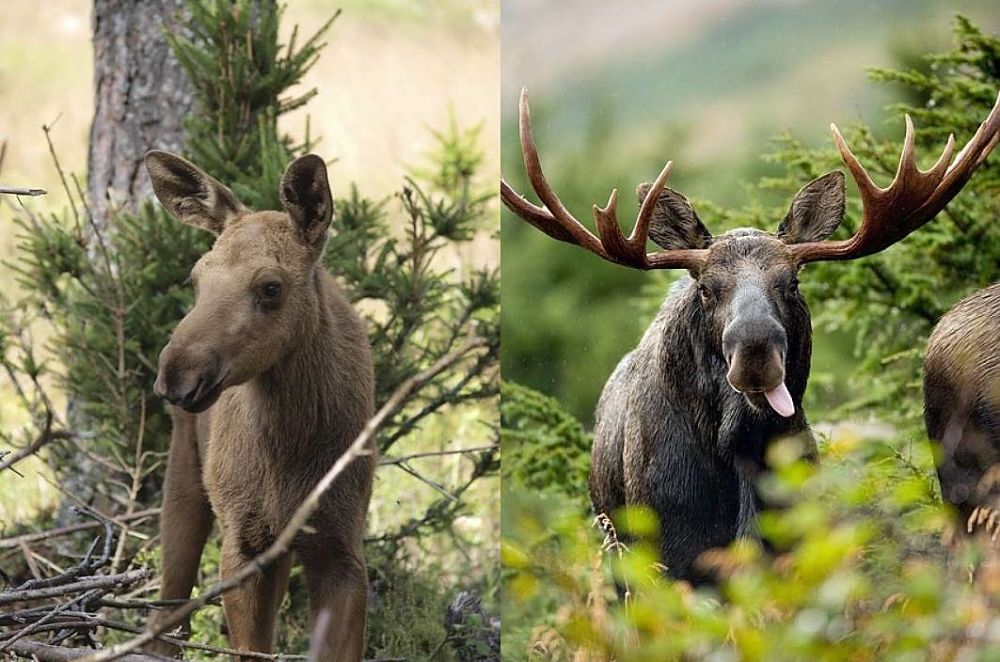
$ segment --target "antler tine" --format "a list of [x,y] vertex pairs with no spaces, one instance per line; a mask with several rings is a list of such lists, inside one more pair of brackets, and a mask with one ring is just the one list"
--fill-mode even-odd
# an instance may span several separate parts
[[544,233],[558,240],[578,245],[611,262],[639,269],[696,268],[704,261],[706,250],[676,249],[647,254],[645,248],[655,205],[672,169],[672,162],[667,162],[644,199],[631,234],[627,239],[623,234],[617,216],[618,189],[613,189],[605,207],[593,206],[598,235],[596,236],[578,221],[564,206],[547,181],[543,172],[535,143],[526,88],[521,93],[519,108],[519,134],[525,170],[532,187],[545,207],[535,205],[516,192],[505,180],[501,179],[501,200],[511,211]]
[[604,207],[593,204],[593,212],[601,243],[610,259],[625,264],[645,264],[645,253],[644,246],[638,255],[634,254],[629,243],[622,234],[617,215],[618,188],[613,188],[607,203]]
[[593,210],[602,243],[611,257],[618,257],[625,261],[645,261],[646,257],[645,249],[651,220],[655,205],[665,185],[674,164],[670,161],[665,166],[644,197],[633,230],[627,239],[623,236],[617,217],[617,208],[618,188],[613,190],[606,206],[602,208],[595,204]]
[[569,243],[576,243],[573,235],[564,229],[547,209],[534,205],[525,198],[514,191],[505,180],[501,179],[500,185],[502,201],[509,209],[536,228],[555,239]]
[[[556,222],[565,233],[572,237],[572,242],[607,258],[607,254],[598,239],[578,221],[573,216],[564,206],[550,186],[543,172],[534,139],[527,93],[526,87],[521,90],[519,106],[519,134],[525,170],[533,189],[545,206],[552,221]],[[561,233],[554,234],[543,227],[535,225],[555,238]]]
[[830,128],[842,160],[851,172],[853,178],[858,185],[860,194],[864,197],[877,197],[883,190],[875,184],[857,158],[850,149],[835,123],[831,123]]
[[937,178],[942,178],[951,164],[955,145],[955,139],[954,134],[949,134],[946,145],[940,156],[933,166],[925,172],[932,175]]
[[911,118],[909,114],[905,114],[904,119],[905,131],[904,144],[897,167],[893,183],[920,174],[916,163],[915,148],[915,129]]
[[915,152],[915,132],[911,118],[905,115],[906,134],[895,176],[887,188],[878,188],[849,148],[835,125],[831,125],[834,140],[844,162],[858,185],[863,205],[862,219],[857,232],[849,240],[802,243],[792,247],[800,262],[855,259],[878,252],[901,240],[936,216],[960,190],[1000,140],[1000,93],[992,110],[966,145],[952,161],[955,138],[950,136],[939,158],[930,169],[923,171],[917,167]]
[[640,242],[643,249],[649,234],[649,227],[656,204],[672,171],[674,161],[668,161],[648,191],[641,205],[635,227],[629,239],[630,242]]

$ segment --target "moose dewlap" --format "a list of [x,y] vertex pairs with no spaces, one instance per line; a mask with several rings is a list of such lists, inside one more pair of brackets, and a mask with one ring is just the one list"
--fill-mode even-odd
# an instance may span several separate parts
[[[278,190],[284,211],[251,212],[226,187],[183,158],[155,150],[144,158],[154,190],[164,207],[180,221],[218,234],[212,249],[201,258],[191,272],[196,304],[176,328],[160,356],[155,391],[175,406],[161,521],[163,599],[189,598],[196,577],[200,558],[214,516],[222,527],[222,577],[231,574],[269,546],[314,485],[352,443],[373,413],[373,367],[363,323],[320,262],[334,208],[323,160],[313,154],[290,163]],[[294,540],[292,552],[261,572],[261,577],[223,595],[223,605],[233,648],[270,653],[273,647],[277,610],[286,591],[294,552],[305,567],[312,619],[325,610],[331,616],[321,654],[323,660],[358,661],[362,659],[368,579],[362,547],[365,517],[371,493],[376,458],[371,454],[354,460],[326,495],[308,531]],[[157,652],[173,653],[168,645]]]
[[[689,274],[671,291],[636,349],[623,358],[605,386],[597,408],[589,491],[596,513],[614,517],[625,506],[644,505],[660,516],[660,557],[672,576],[696,581],[711,578],[695,561],[706,549],[726,545],[739,536],[756,537],[755,517],[762,504],[756,486],[769,442],[781,436],[800,435],[812,442],[801,403],[811,365],[811,318],[796,282],[800,268],[811,261],[856,259],[884,250],[931,220],[957,194],[1000,139],[1000,99],[970,141],[953,160],[954,140],[950,137],[938,161],[926,172],[916,167],[913,123],[906,117],[906,136],[896,175],[887,189],[876,186],[833,126],[833,137],[863,199],[863,214],[856,233],[847,240],[828,240],[845,215],[844,175],[831,171],[800,189],[774,233],[742,228],[712,237],[687,199],[665,186],[673,164],[668,162],[653,184],[637,188],[641,206],[632,232],[627,238],[617,223],[617,190],[613,190],[605,207],[594,206],[596,236],[569,213],[544,177],[534,140],[526,92],[520,99],[520,138],[526,175],[543,206],[534,205],[501,180],[501,198],[511,211],[552,238],[580,246],[613,263],[637,269],[685,269]],[[663,250],[646,253],[647,239]]]

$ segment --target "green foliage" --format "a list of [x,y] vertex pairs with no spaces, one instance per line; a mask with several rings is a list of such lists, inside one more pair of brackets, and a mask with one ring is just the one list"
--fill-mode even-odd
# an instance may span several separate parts
[[[648,511],[631,511],[630,528],[604,537],[574,501],[547,484],[527,490],[519,478],[504,482],[504,572],[504,660],[653,660],[681,659],[800,660],[896,660],[991,659],[1000,652],[1000,642],[985,633],[998,626],[996,576],[985,570],[970,584],[966,568],[983,560],[982,551],[972,546],[959,549],[950,564],[945,549],[951,518],[939,501],[930,449],[923,441],[886,444],[848,435],[820,440],[821,464],[802,462],[795,440],[775,444],[768,453],[774,471],[762,486],[770,501],[788,504],[784,509],[763,513],[759,526],[775,552],[766,554],[753,543],[739,542],[702,558],[725,577],[717,588],[698,588],[663,578],[655,549],[659,525]],[[507,467],[508,453],[504,470],[529,482],[548,477],[544,468],[534,475],[530,463]],[[547,411],[551,427],[536,434],[555,434],[573,421],[565,413]],[[628,587],[629,599],[623,604],[616,600],[615,582]],[[617,545],[618,534],[634,538],[627,548]]]
[[[90,446],[97,452],[120,452],[134,447],[141,433],[146,436],[146,448],[164,451],[169,439],[169,420],[161,400],[151,394],[158,354],[175,323],[189,308],[191,295],[187,280],[191,266],[211,244],[205,233],[178,223],[152,204],[144,203],[136,214],[114,214],[104,231],[91,223],[88,231],[57,216],[45,218],[26,216],[16,219],[19,235],[16,264],[12,265],[26,296],[18,305],[22,324],[39,314],[56,330],[52,345],[61,370],[58,376],[66,392],[87,395],[75,403],[83,420],[89,421]],[[58,466],[73,462],[68,454],[55,459]],[[45,373],[56,367],[48,362],[42,366]],[[22,346],[16,351],[29,357],[29,350]]]
[[[423,415],[382,436],[383,451],[412,429],[423,417],[437,412],[441,407],[496,396],[497,388],[491,366],[497,362],[499,350],[499,278],[496,270],[480,268],[461,274],[446,266],[445,252],[467,243],[492,215],[489,210],[492,194],[480,188],[476,178],[483,157],[475,129],[464,132],[453,124],[447,132],[435,135],[437,148],[423,170],[418,170],[395,199],[376,202],[363,198],[354,186],[346,199],[338,201],[338,230],[328,243],[325,260],[332,272],[343,275],[350,300],[378,302],[391,312],[388,316],[369,316],[370,337],[376,364],[377,402],[383,402],[399,384],[450,352],[472,323],[491,347],[462,377],[436,384],[426,396]],[[390,202],[402,208],[403,220],[391,219],[402,227],[402,237],[388,225]]]
[[185,123],[186,147],[191,160],[231,188],[245,205],[255,209],[279,209],[278,190],[281,176],[290,159],[308,151],[312,145],[309,136],[300,144],[295,144],[290,136],[280,134],[277,126],[278,116],[305,105],[316,93],[315,88],[297,96],[283,97],[315,63],[324,44],[321,40],[335,19],[335,14],[303,43],[298,45],[298,27],[294,29],[286,46],[279,42],[279,27],[284,7],[276,3],[245,0],[189,0],[187,6],[191,14],[190,35],[167,33],[166,37],[174,53],[192,81],[199,108]]
[[434,571],[425,569],[419,570],[400,565],[387,558],[374,564],[378,569],[373,581],[373,586],[380,598],[372,605],[369,615],[368,644],[369,654],[376,658],[397,657],[416,660],[425,659],[453,660],[450,646],[445,644],[446,632],[443,624],[450,597],[444,594],[438,582],[434,578]]
[[549,492],[562,495],[579,503],[581,512],[586,508],[587,478],[589,467],[589,454],[592,438],[578,421],[562,409],[555,399],[528,388],[506,380],[501,388],[501,442],[505,457],[502,467],[502,479],[511,481],[521,489]]

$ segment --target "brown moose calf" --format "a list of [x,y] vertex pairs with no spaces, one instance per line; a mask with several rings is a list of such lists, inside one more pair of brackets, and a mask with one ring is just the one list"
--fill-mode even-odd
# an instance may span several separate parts
[[[272,543],[311,488],[353,441],[373,413],[373,367],[363,323],[320,262],[334,208],[323,161],[315,155],[301,156],[286,169],[279,190],[284,212],[253,212],[242,205],[230,190],[186,160],[165,152],[152,150],[144,159],[157,197],[176,219],[219,235],[213,247],[191,270],[196,304],[176,328],[160,356],[155,391],[175,405],[161,525],[164,599],[189,598],[214,513],[222,527],[222,576],[228,576]],[[360,660],[363,651],[367,581],[362,545],[366,510],[370,499],[375,457],[359,457],[341,474],[304,533],[295,540],[293,549],[306,569],[312,620],[324,609],[331,614],[322,653],[324,660]],[[224,595],[223,603],[232,647],[242,650],[272,651],[277,609],[286,591],[292,558],[290,553],[252,580]]]

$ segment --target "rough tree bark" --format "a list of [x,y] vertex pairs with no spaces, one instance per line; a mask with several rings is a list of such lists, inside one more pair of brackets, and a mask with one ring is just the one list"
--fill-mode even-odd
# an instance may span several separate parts
[[172,53],[164,35],[164,30],[179,30],[185,15],[184,0],[94,0],[92,21],[94,56],[94,114],[89,141],[87,196],[96,224],[106,227],[109,208],[134,209],[137,202],[150,194],[149,184],[141,167],[143,154],[152,147],[181,152],[183,141],[182,119],[194,108],[194,95],[187,76]]
[[[115,209],[134,211],[141,200],[152,193],[142,163],[143,154],[153,147],[180,152],[183,146],[183,118],[193,110],[195,102],[193,90],[187,75],[171,51],[163,30],[181,30],[187,16],[183,0],[93,0],[92,31],[94,78],[94,110],[88,150],[87,201],[95,225],[103,232],[109,231],[109,211]],[[106,504],[96,503],[105,469],[78,451],[74,461],[79,470],[63,477],[64,488],[80,500],[103,508]],[[73,430],[87,430],[89,426],[82,413],[79,394],[69,393],[66,417]],[[63,498],[57,516],[58,524],[70,524],[77,521],[71,500]]]

